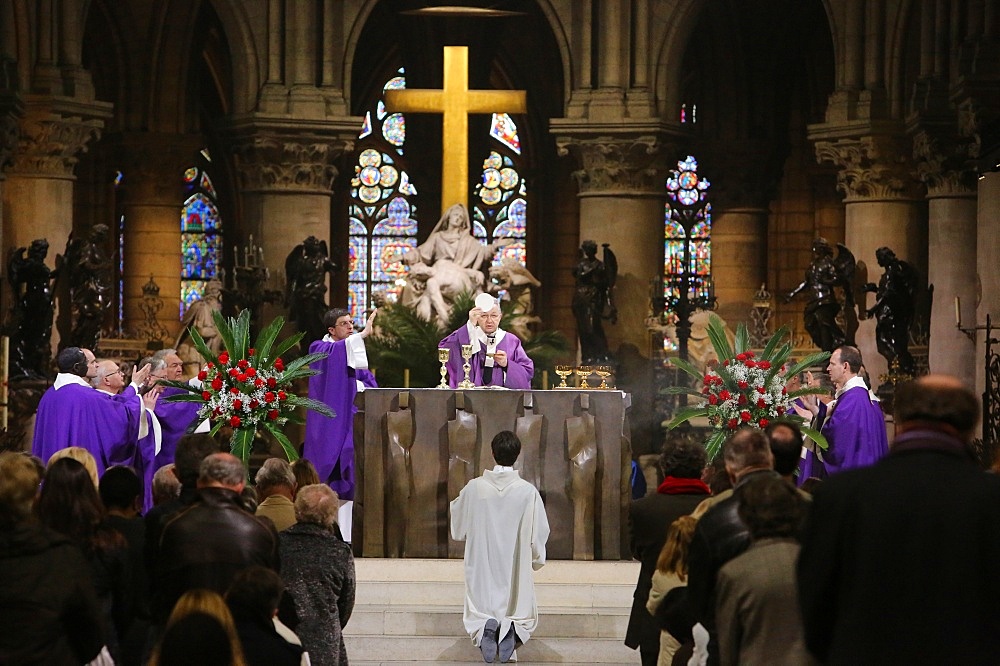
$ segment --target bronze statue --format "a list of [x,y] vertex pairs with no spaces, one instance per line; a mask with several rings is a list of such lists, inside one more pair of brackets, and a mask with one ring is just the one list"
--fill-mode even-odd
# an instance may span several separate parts
[[95,224],[86,240],[76,239],[71,234],[67,244],[64,260],[69,286],[69,294],[72,307],[73,324],[69,345],[92,349],[96,348],[99,335],[110,304],[113,264],[105,249],[109,228],[104,224]]
[[899,371],[912,377],[915,371],[914,360],[908,349],[910,327],[914,319],[915,301],[918,285],[917,270],[908,262],[898,259],[891,249],[883,246],[876,250],[877,259],[884,272],[877,286],[873,283],[867,283],[865,290],[876,294],[875,304],[867,311],[867,316],[876,318],[876,342],[879,353],[885,357],[890,366],[894,358],[898,360]]
[[41,378],[47,375],[51,352],[50,342],[54,311],[52,284],[56,272],[49,269],[45,262],[49,245],[46,239],[35,239],[28,248],[20,247],[11,256],[8,263],[8,276],[15,297],[11,327],[9,377]]
[[329,257],[326,241],[310,236],[293,249],[286,259],[285,268],[287,283],[285,304],[289,309],[289,316],[296,324],[298,330],[305,333],[303,344],[307,348],[312,341],[322,339],[326,332],[322,320],[324,314],[328,309],[325,297],[327,290],[326,280],[327,273],[335,273],[339,268]]
[[[816,346],[822,350],[831,352],[843,344],[853,344],[853,335],[846,334],[837,321],[842,306],[846,312],[853,312],[854,304],[851,288],[856,264],[853,254],[843,245],[838,243],[838,253],[836,259],[828,242],[823,238],[816,238],[812,245],[813,259],[806,271],[805,278],[783,301],[787,303],[798,294],[808,288],[811,292],[804,313],[805,326]],[[843,307],[836,292],[837,287],[842,289],[844,301]]]
[[603,329],[603,320],[607,319],[615,324],[617,320],[617,312],[610,295],[617,276],[617,261],[608,244],[603,244],[604,252],[604,262],[596,258],[597,246],[593,240],[584,240],[580,247],[580,259],[573,269],[576,285],[572,303],[572,310],[577,323],[581,349],[581,358],[584,365],[610,361],[607,339]]

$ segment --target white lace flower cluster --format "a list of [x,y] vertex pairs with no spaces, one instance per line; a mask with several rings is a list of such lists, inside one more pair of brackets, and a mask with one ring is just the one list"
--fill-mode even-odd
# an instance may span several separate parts
[[271,367],[256,367],[254,349],[250,348],[247,359],[231,361],[228,353],[224,352],[218,356],[219,365],[209,362],[197,377],[202,383],[204,403],[198,411],[201,419],[222,420],[233,428],[245,428],[256,427],[267,421],[273,421],[280,425],[287,421],[287,413],[295,408],[288,403],[288,394],[283,388],[284,367],[281,358],[276,359]]
[[790,409],[790,401],[787,397],[784,374],[779,370],[775,371],[768,360],[755,361],[753,351],[737,354],[734,359],[725,359],[720,368],[708,370],[704,376],[702,393],[705,397],[709,420],[712,426],[720,429],[735,430],[745,425],[764,428],[772,421],[781,417]]

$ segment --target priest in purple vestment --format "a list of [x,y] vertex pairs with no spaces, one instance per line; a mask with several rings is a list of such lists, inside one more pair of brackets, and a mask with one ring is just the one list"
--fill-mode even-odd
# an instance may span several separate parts
[[501,316],[499,302],[490,294],[480,294],[476,299],[476,306],[469,312],[469,322],[443,339],[438,346],[451,350],[447,366],[450,387],[455,389],[464,378],[462,345],[472,345],[472,356],[470,360],[470,381],[477,386],[491,386],[530,390],[534,369],[533,362],[526,354],[517,336],[499,327]]
[[100,476],[111,464],[131,463],[135,456],[139,440],[147,435],[150,426],[145,412],[154,408],[157,402],[157,392],[151,392],[142,397],[134,395],[129,399],[119,401],[113,400],[105,393],[95,390],[89,381],[97,375],[98,363],[91,351],[75,347],[62,349],[57,358],[58,374],[52,386],[43,395],[37,411],[32,448],[32,453],[46,462],[55,451],[71,446],[81,446],[93,454]]
[[354,404],[356,393],[368,387],[377,388],[377,384],[368,366],[364,340],[373,330],[373,323],[377,310],[373,310],[367,320],[364,330],[357,334],[353,333],[353,323],[349,311],[340,308],[328,311],[323,318],[329,334],[310,344],[309,353],[328,353],[326,358],[315,362],[310,366],[321,373],[309,378],[309,397],[327,404],[335,413],[333,419],[312,411],[307,412],[303,456],[313,463],[322,482],[328,484],[344,500],[354,500],[354,459],[353,418],[356,411]]
[[[829,360],[828,370],[830,377],[836,388],[835,400],[827,405],[821,402],[815,406],[818,423],[829,444],[828,450],[824,452],[822,465],[828,476],[844,470],[872,465],[888,454],[888,442],[884,417],[878,399],[868,388],[863,379],[858,374],[862,365],[862,356],[857,348],[846,345],[835,350]],[[820,464],[817,460],[813,465],[814,470]],[[812,476],[821,476],[813,470]]]
[[[181,389],[170,387],[163,387],[155,411],[161,436],[161,447],[155,458],[154,471],[166,465],[173,463],[177,445],[181,437],[198,426],[198,413],[201,403],[189,402],[170,402],[165,400],[168,396],[189,393]],[[152,358],[153,366],[153,380],[162,379],[182,381],[184,373],[183,361],[174,349],[159,350]]]

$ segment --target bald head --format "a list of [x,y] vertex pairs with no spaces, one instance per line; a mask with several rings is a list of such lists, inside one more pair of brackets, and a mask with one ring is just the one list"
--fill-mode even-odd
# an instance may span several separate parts
[[894,407],[894,418],[900,431],[922,427],[933,427],[952,431],[964,441],[972,440],[980,415],[980,407],[978,398],[956,377],[937,374],[922,377],[897,388]]

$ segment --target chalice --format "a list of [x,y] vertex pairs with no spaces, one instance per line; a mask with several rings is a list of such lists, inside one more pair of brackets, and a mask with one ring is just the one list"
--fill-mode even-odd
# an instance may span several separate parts
[[579,388],[584,389],[591,389],[588,380],[592,372],[591,366],[578,366],[575,371],[579,382]]
[[597,389],[606,389],[613,388],[608,385],[607,380],[612,374],[612,368],[607,365],[600,365],[595,367],[594,372],[601,378],[601,382]]
[[458,384],[458,388],[463,389],[467,389],[474,388],[475,385],[470,381],[470,373],[471,369],[470,360],[472,356],[472,344],[463,344],[461,347],[461,351],[464,362],[463,367],[464,375],[464,379]]
[[447,380],[447,363],[450,357],[450,349],[445,347],[440,347],[438,350],[438,358],[441,364],[440,372],[441,378],[441,382],[438,386],[438,388],[449,388]]
[[556,365],[554,369],[555,373],[561,378],[561,382],[553,388],[562,389],[570,388],[565,381],[567,377],[573,374],[573,367],[568,365]]

